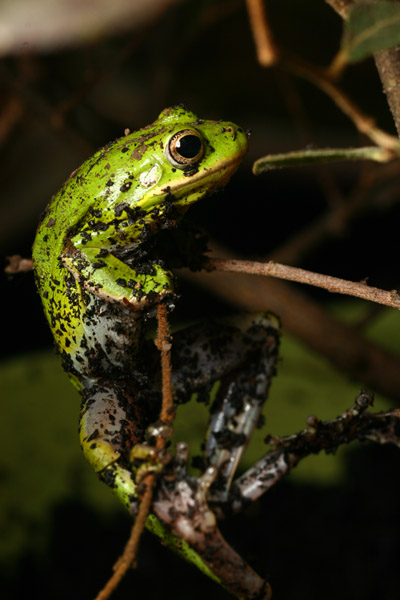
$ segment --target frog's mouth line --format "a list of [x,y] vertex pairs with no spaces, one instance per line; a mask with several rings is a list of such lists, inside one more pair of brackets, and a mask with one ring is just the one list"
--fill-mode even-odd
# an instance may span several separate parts
[[[182,172],[182,177],[167,185],[163,185],[149,190],[149,194],[142,199],[137,206],[143,208],[151,197],[153,205],[158,201],[159,197],[163,196],[167,193],[172,196],[176,196],[175,206],[187,196],[201,192],[201,185],[205,182],[204,193],[212,192],[226,185],[229,179],[237,169],[246,151],[229,160],[223,160],[219,161],[209,168],[204,168],[193,174]],[[185,194],[183,198],[179,197],[179,190],[184,190]]]
[[[174,190],[178,190],[184,187],[187,188],[200,182],[207,178],[208,181],[211,176],[217,174],[221,176],[217,178],[218,182],[221,181],[225,186],[225,177],[233,174],[236,170],[243,158],[244,153],[227,161],[223,160],[216,163],[211,167],[197,172],[192,175],[187,175],[183,174],[183,177],[173,183],[170,188],[172,194]],[[212,178],[210,181],[211,184],[216,183]],[[213,188],[213,184],[209,187]]]

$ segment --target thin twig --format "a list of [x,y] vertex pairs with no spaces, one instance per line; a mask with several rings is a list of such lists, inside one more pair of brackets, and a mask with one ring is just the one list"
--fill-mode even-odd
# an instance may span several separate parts
[[[162,384],[162,407],[160,416],[160,420],[164,422],[170,422],[173,420],[175,413],[173,399],[173,394],[171,372],[171,338],[167,315],[167,306],[162,302],[158,307],[157,317],[158,321],[158,331],[155,343],[161,354]],[[157,438],[161,441],[165,444],[164,438]]]
[[336,293],[353,296],[395,308],[400,309],[400,296],[397,290],[388,291],[373,287],[368,286],[363,283],[354,282],[326,275],[320,274],[270,261],[266,263],[262,263],[253,261],[237,260],[231,260],[212,258],[206,263],[206,268],[210,270],[232,271],[257,275],[270,276],[323,288],[331,292]]
[[122,554],[113,567],[114,572],[104,587],[96,597],[95,600],[107,600],[125,576],[127,571],[133,566],[142,534],[145,527],[147,517],[151,508],[153,493],[153,487],[155,479],[154,475],[149,474],[141,484],[146,487],[143,494],[138,513],[132,527],[130,536]]
[[278,58],[278,51],[273,39],[272,33],[268,25],[266,13],[265,4],[263,0],[246,0],[250,23],[256,48],[258,62],[264,67],[269,67],[276,63]]
[[[114,565],[114,572],[104,587],[97,596],[95,600],[107,600],[122,580],[129,568],[134,567],[140,540],[146,525],[146,521],[152,506],[155,477],[153,473],[146,474],[138,487],[138,493],[141,498],[140,506],[133,525],[129,539],[121,556]],[[174,414],[171,374],[171,361],[170,356],[171,344],[166,305],[161,302],[157,308],[158,329],[155,343],[161,354],[162,386],[162,404],[160,416],[161,421],[169,422],[173,420]],[[156,447],[158,451],[164,449],[166,442],[165,437],[159,436],[156,441]]]

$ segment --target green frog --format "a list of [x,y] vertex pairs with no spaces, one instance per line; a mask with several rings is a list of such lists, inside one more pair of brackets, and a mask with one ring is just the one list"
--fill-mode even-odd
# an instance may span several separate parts
[[[147,323],[162,301],[172,308],[176,298],[174,276],[158,243],[166,231],[175,229],[189,206],[225,186],[245,155],[248,142],[246,132],[234,123],[200,119],[181,105],[163,110],[153,123],[106,145],[73,172],[43,213],[32,250],[35,278],[46,316],[67,373],[81,395],[80,438],[84,454],[99,476],[114,492],[132,513],[135,509],[137,483],[131,459],[132,449],[146,441],[146,430],[156,420],[160,406],[160,378],[159,357],[153,343],[146,338]],[[213,407],[206,449],[206,474],[188,487],[204,523],[214,519],[207,507],[207,491],[214,482],[216,496],[226,496],[236,467],[259,417],[274,369],[279,323],[272,315],[256,315],[239,322],[232,318],[204,325],[197,325],[174,335],[172,355],[174,395],[177,402],[188,400],[193,392],[208,390],[213,382],[220,381],[220,386]],[[147,522],[148,528],[238,597],[268,597],[268,587],[233,550],[231,556],[233,584],[226,581],[226,573],[196,539],[185,519],[171,519],[172,501],[165,490],[159,492]],[[175,480],[189,481],[181,466],[175,468]],[[182,445],[179,456],[186,454]]]

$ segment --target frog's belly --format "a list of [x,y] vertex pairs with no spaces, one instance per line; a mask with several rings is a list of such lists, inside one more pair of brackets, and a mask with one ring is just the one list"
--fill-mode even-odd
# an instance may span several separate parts
[[66,326],[66,332],[62,335],[53,329],[63,360],[64,368],[71,374],[77,377],[84,387],[88,387],[94,381],[120,377],[122,373],[128,373],[134,369],[140,336],[140,326],[137,314],[117,303],[107,302],[83,290],[79,294],[79,284],[76,295],[71,296],[71,289],[60,304],[73,301],[69,313],[70,319],[63,319]]

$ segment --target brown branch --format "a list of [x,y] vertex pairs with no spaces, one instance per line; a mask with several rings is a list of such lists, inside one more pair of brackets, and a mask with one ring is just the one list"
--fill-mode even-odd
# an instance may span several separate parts
[[265,4],[263,0],[246,0],[247,7],[251,29],[253,34],[253,38],[255,43],[258,62],[264,67],[269,67],[275,64],[278,58],[278,51],[273,39],[272,33],[269,27],[266,14]]
[[[175,409],[173,401],[173,394],[171,372],[171,355],[172,339],[170,334],[167,316],[167,306],[162,302],[158,307],[157,317],[158,321],[158,331],[155,343],[161,354],[162,386],[162,407],[160,417],[161,422],[170,422],[174,419],[175,413]],[[165,442],[164,438],[160,437],[157,440]]]
[[329,292],[342,294],[357,297],[394,308],[400,309],[400,296],[397,290],[388,291],[373,287],[370,287],[364,283],[353,282],[330,276],[311,272],[300,268],[284,265],[271,261],[264,263],[242,260],[231,260],[212,258],[205,265],[206,269],[211,270],[228,271],[256,275],[269,276],[310,285],[328,290]]

